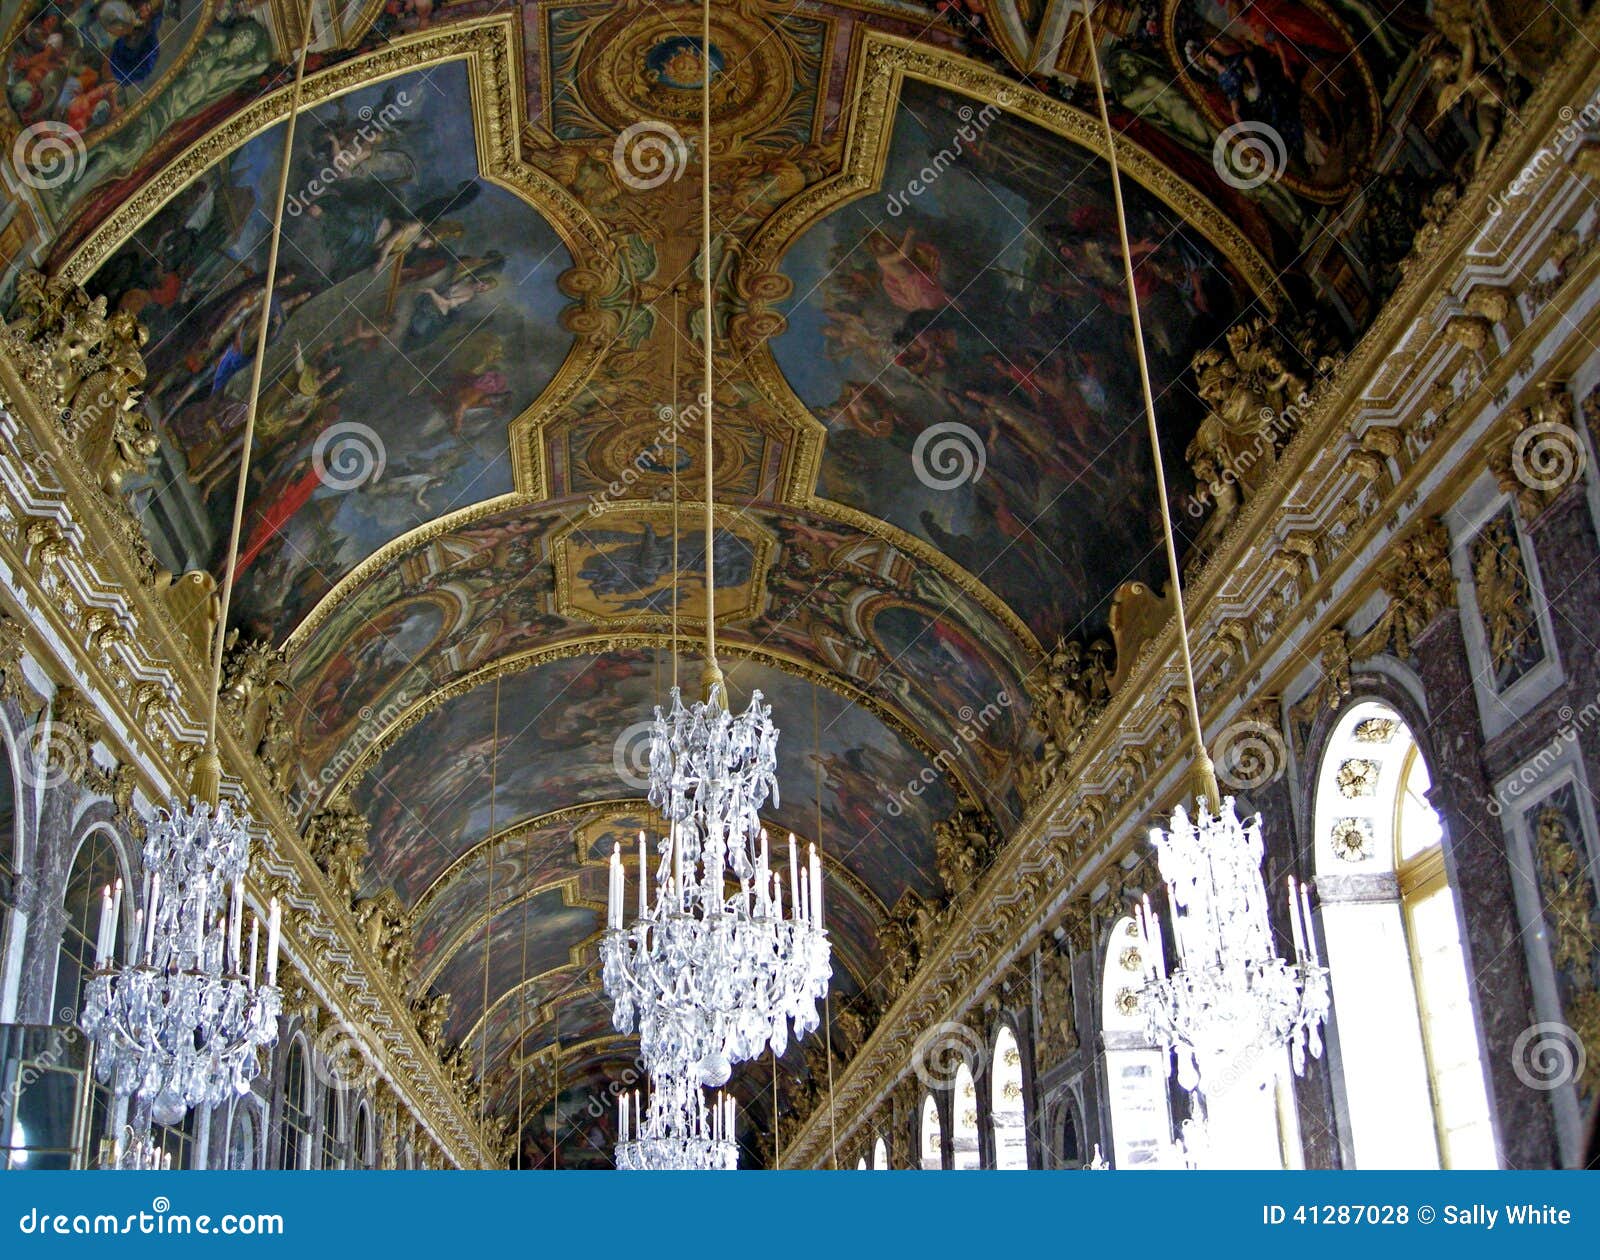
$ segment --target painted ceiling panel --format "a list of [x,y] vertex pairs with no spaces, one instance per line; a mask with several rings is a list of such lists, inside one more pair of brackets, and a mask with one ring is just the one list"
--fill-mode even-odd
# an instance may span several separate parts
[[[373,568],[308,630],[294,655],[292,678],[308,805],[315,800],[321,766],[353,763],[388,724],[419,700],[487,663],[606,628],[615,634],[669,631],[671,610],[657,599],[671,569],[671,512],[667,505],[594,517],[517,505],[406,549]],[[718,580],[734,610],[719,630],[725,641],[779,653],[846,677],[897,712],[936,749],[949,749],[973,787],[990,785],[991,808],[1002,817],[1011,811],[1010,761],[1026,734],[1029,646],[953,578],[854,527],[787,510],[749,508],[734,518],[724,536],[744,538]],[[680,510],[681,627],[697,634],[703,555],[698,527]],[[616,616],[595,615],[616,604]]]
[[[829,430],[817,492],[895,524],[952,557],[1020,612],[1041,641],[1102,626],[1109,598],[1119,583],[1159,576],[1159,532],[1115,221],[1104,164],[1084,150],[996,109],[925,84],[906,82],[874,212],[848,206],[823,219],[789,251],[782,266],[799,296],[788,309],[789,328],[771,346],[789,383]],[[1235,319],[1247,291],[1231,267],[1152,194],[1131,185],[1127,190],[1131,235],[1164,433],[1176,468],[1200,415],[1198,403],[1178,381],[1194,352]]]
[[567,965],[572,949],[600,928],[600,911],[589,905],[569,906],[561,888],[551,888],[504,910],[489,919],[486,939],[482,923],[430,978],[433,989],[453,995],[446,1031],[452,1040],[460,1040],[485,1012],[484,993],[488,992],[490,1002],[526,978]]
[[[466,67],[453,63],[349,93],[312,108],[297,130],[290,185],[296,197],[287,216],[240,564],[239,610],[244,625],[280,639],[343,574],[384,544],[426,521],[514,488],[507,427],[553,377],[572,340],[557,322],[565,301],[554,282],[572,260],[546,219],[516,196],[479,178]],[[272,202],[282,147],[281,123],[226,156],[183,191],[96,272],[88,287],[141,318],[150,330],[148,401],[180,477],[135,489],[136,499],[172,518],[198,511],[190,563],[212,568],[221,562],[251,375]],[[354,165],[342,158],[364,129],[377,131]]]
[[[887,1002],[882,917],[908,891],[940,901],[932,825],[974,797],[1005,833],[1020,813],[1015,764],[1030,744],[1028,673],[1057,635],[1104,632],[1107,601],[1120,581],[1161,575],[1154,500],[1105,165],[1069,139],[1086,64],[1077,11],[995,0],[983,9],[905,2],[715,7],[715,256],[699,260],[697,151],[649,187],[621,177],[612,140],[638,119],[670,120],[689,136],[699,107],[694,10],[562,2],[472,19],[455,6],[341,0],[317,34],[313,99],[297,133],[232,629],[285,646],[298,803],[309,816],[344,782],[372,824],[364,894],[392,886],[416,913],[413,989],[452,993],[447,1042],[483,1024],[492,1105],[522,1117],[529,1162],[609,1166],[612,1111],[594,1112],[633,1060],[593,986],[605,853],[645,822],[622,739],[665,695],[674,583],[686,642],[698,642],[699,517],[681,525],[675,574],[671,498],[717,474],[720,639],[735,703],[760,688],[782,733],[774,827],[817,837],[832,870],[835,1044]],[[115,32],[116,14],[15,0],[4,6],[7,123],[69,125],[83,149],[74,180],[33,182],[4,231],[5,262],[45,255],[148,326],[146,404],[162,449],[124,488],[163,563],[218,572],[251,370],[283,124],[249,114],[286,82],[281,11],[155,0]],[[1410,0],[1105,0],[1096,7],[1115,125],[1131,142],[1129,199],[1132,245],[1170,467],[1177,473],[1200,410],[1185,373],[1285,262],[1282,299],[1333,291],[1358,325],[1381,284],[1347,236],[1315,263],[1301,242],[1348,212],[1390,126],[1374,86],[1416,74],[1425,7]],[[693,283],[705,264],[719,289],[718,413],[711,447],[662,408],[689,397],[700,348]],[[1271,126],[1284,146],[1281,177],[1246,187],[1217,166],[1215,146],[1232,123]],[[737,1080],[749,1126],[771,1131],[767,1077]],[[793,1046],[779,1067],[786,1108],[810,1069]]]

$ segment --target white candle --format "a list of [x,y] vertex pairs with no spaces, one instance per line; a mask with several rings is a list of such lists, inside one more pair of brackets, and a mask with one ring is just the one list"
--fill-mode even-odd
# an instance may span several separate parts
[[260,930],[260,919],[257,915],[253,920],[251,939],[250,966],[249,971],[249,984],[252,991],[257,987],[258,966],[258,957]]
[[773,907],[774,918],[780,921],[783,919],[783,906],[781,894],[782,886],[780,877],[775,874],[772,877]]
[[1295,878],[1291,875],[1287,879],[1289,909],[1294,947],[1297,961],[1303,961],[1305,956],[1305,944],[1302,932],[1301,915],[1301,904],[1298,897]]
[[621,912],[620,907],[620,879],[621,873],[620,842],[614,844],[613,852],[610,863],[610,875],[608,895],[608,925],[614,929],[620,927]]
[[1316,965],[1319,961],[1319,956],[1315,936],[1315,927],[1307,884],[1301,883],[1299,887],[1301,906],[1303,912],[1305,941],[1311,962]]
[[111,901],[111,889],[108,884],[103,890],[101,910],[95,952],[95,966],[97,970],[105,966],[109,949],[108,934],[110,923]]
[[108,942],[108,956],[115,951],[117,934],[120,926],[120,908],[123,892],[123,883],[120,877],[115,881],[114,888]]
[[281,933],[281,905],[275,896],[270,904],[267,976],[268,987],[275,985]]
[[1146,934],[1151,948],[1153,969],[1156,979],[1163,979],[1166,974],[1164,944],[1161,934],[1159,922],[1155,918],[1147,895],[1142,900],[1142,907],[1146,925]]
[[239,973],[242,961],[240,943],[242,928],[243,900],[243,888],[241,878],[234,881],[230,918],[229,942],[230,946],[230,963],[233,973]]
[[150,913],[144,919],[144,957],[153,958],[155,947],[155,909],[162,898],[162,877],[159,870],[150,883]]
[[142,946],[145,936],[143,924],[144,920],[144,911],[142,907],[136,909],[133,939],[129,952],[129,964],[137,965],[140,960]]
[[814,842],[809,848],[809,869],[811,888],[810,908],[813,922],[818,928],[822,926],[821,906],[822,902],[821,873],[820,863]]
[[144,945],[145,953],[147,958],[152,955],[153,945],[153,939],[157,916],[160,891],[160,876],[157,872],[152,880],[150,897],[146,922],[146,937]]
[[797,840],[792,831],[789,836],[790,862],[790,905],[798,912],[800,901],[798,875]]

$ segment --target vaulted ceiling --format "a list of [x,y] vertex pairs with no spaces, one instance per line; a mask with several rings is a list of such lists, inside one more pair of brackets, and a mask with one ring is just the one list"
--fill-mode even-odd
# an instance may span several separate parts
[[[599,995],[595,945],[610,844],[651,824],[639,773],[638,728],[678,675],[693,685],[703,613],[700,489],[707,457],[717,473],[718,629],[734,694],[764,693],[783,733],[773,826],[818,839],[834,870],[835,1033],[846,1050],[891,996],[882,926],[903,895],[941,896],[931,825],[960,807],[983,809],[1003,834],[1018,820],[1017,762],[1031,750],[1029,677],[1044,643],[1103,630],[1118,585],[1162,576],[1154,495],[1103,145],[1085,88],[1081,12],[1064,3],[716,5],[712,26],[717,429],[711,452],[669,409],[693,401],[698,369],[699,14],[696,5],[318,4],[254,451],[235,623],[287,652],[301,819],[346,796],[372,821],[363,892],[392,889],[413,913],[417,994],[450,993],[449,1034],[481,1069],[490,1106],[523,1121],[529,1161],[605,1162],[609,1117],[585,1109],[630,1060]],[[171,567],[221,569],[281,150],[291,4],[174,7],[135,66],[95,21],[30,1],[8,9],[7,95],[20,123],[59,118],[81,135],[82,174],[30,202],[53,263],[149,327],[147,399],[162,442],[149,476],[127,484],[156,550]],[[1370,307],[1369,281],[1316,243],[1373,164],[1386,128],[1379,85],[1414,63],[1421,5],[1384,0],[1155,0],[1097,5],[1129,193],[1130,228],[1170,467],[1178,468],[1202,410],[1184,375],[1193,355],[1249,310],[1281,314],[1319,293],[1357,322]],[[1274,122],[1285,139],[1283,179],[1252,185],[1212,156],[1223,130],[1242,118]],[[769,1131],[770,1075],[740,1077],[757,1129]],[[808,1070],[791,1051],[785,1096]]]

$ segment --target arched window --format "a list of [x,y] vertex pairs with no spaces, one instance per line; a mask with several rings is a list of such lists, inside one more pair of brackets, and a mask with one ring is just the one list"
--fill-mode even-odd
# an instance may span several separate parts
[[931,1094],[926,1094],[922,1105],[920,1125],[921,1167],[926,1170],[937,1170],[943,1168],[942,1153],[942,1132],[936,1102]]
[[991,1075],[991,1117],[994,1135],[995,1167],[1000,1170],[1021,1170],[1027,1168],[1022,1066],[1020,1051],[1014,1035],[1008,1027],[1002,1025],[995,1038]]
[[865,1155],[858,1158],[857,1169],[859,1171],[868,1170],[869,1166]]
[[371,1147],[371,1124],[367,1106],[364,1101],[358,1106],[355,1116],[351,1148],[350,1167],[358,1169],[371,1169],[374,1164],[373,1153]]
[[[103,902],[103,891],[123,877],[118,851],[109,834],[98,826],[84,837],[73,860],[64,895],[65,924],[59,947],[52,1011],[57,1023],[75,1023],[81,1010],[83,994],[95,966],[95,951]],[[123,946],[123,930],[119,922],[112,956],[119,956]]]
[[952,1096],[952,1168],[959,1170],[971,1170],[980,1168],[979,1138],[976,1089],[972,1072],[964,1061],[957,1069]]
[[297,1038],[292,1042],[285,1061],[279,1168],[287,1170],[298,1170],[305,1167],[309,1156],[311,1119],[308,1076],[304,1043]]
[[1071,1104],[1062,1106],[1062,1114],[1057,1166],[1062,1169],[1078,1169],[1085,1163],[1076,1119]]
[[255,1107],[249,1102],[241,1099],[235,1102],[229,1133],[226,1157],[226,1167],[231,1170],[254,1170],[257,1166],[257,1136]]
[[1472,1006],[1457,905],[1444,862],[1444,826],[1428,799],[1431,778],[1415,739],[1397,713],[1371,700],[1354,705],[1337,723],[1319,771],[1315,808],[1317,886],[1332,989],[1342,1087],[1357,1167],[1495,1167],[1497,1159],[1483,1070],[1483,1053]]
[[1103,971],[1102,1021],[1112,1141],[1112,1164],[1118,1169],[1156,1168],[1167,1159],[1173,1141],[1168,1089],[1169,1055],[1151,1043],[1147,1020],[1140,1008],[1137,992],[1144,980],[1145,961],[1138,952],[1142,936],[1132,916],[1120,919],[1112,928]]
[[875,1141],[873,1149],[873,1158],[872,1167],[877,1170],[888,1170],[890,1166],[889,1154],[885,1140],[880,1136]]
[[325,1170],[336,1170],[344,1167],[345,1148],[342,1121],[342,1090],[331,1084],[324,1090],[324,1104],[322,1122],[321,1168]]
[[14,1008],[16,992],[16,971],[20,964],[20,958],[13,960],[12,951],[20,953],[21,942],[12,940],[15,929],[14,915],[18,908],[18,881],[23,860],[19,822],[16,769],[9,737],[0,736],[0,782],[0,1021],[8,1021]]
[[[71,866],[63,899],[65,921],[58,950],[51,1019],[54,1023],[76,1025],[88,981],[93,971],[104,890],[123,877],[119,854],[110,836],[103,828],[95,828],[82,839]],[[92,1086],[90,1126],[91,1146],[102,1137],[115,1137],[108,1129],[113,1103],[110,1087],[96,1082]],[[124,946],[123,920],[116,923],[111,956],[121,957]],[[174,1154],[173,1167],[180,1167],[181,1146]],[[132,901],[125,898],[125,909]]]

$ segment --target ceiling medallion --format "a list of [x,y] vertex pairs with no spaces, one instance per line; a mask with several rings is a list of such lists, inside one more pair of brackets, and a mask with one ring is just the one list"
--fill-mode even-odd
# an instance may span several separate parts
[[[586,45],[597,50],[582,73],[585,97],[597,114],[619,128],[650,118],[681,125],[698,123],[702,110],[703,65],[701,32],[682,9],[623,13],[597,26]],[[719,10],[712,18],[710,40],[712,124],[721,132],[720,142],[760,131],[775,119],[791,99],[794,78],[783,40],[768,23]]]

